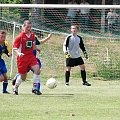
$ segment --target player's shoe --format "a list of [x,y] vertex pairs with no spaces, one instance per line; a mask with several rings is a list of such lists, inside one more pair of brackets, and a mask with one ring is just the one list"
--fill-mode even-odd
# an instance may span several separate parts
[[4,91],[3,94],[11,94],[7,91]]
[[64,84],[66,85],[64,86],[69,86],[69,82],[68,82]]
[[84,82],[83,85],[90,86],[91,86],[91,84],[87,82]]
[[39,91],[37,91],[36,93],[37,95],[41,95],[43,94]]
[[12,85],[14,86],[16,82],[16,78],[13,78],[12,81]]
[[16,91],[13,92],[14,95],[18,95],[18,92]]
[[35,89],[32,89],[32,93],[36,94],[37,95],[41,95],[43,94],[39,91]]
[[14,95],[18,95],[18,87],[14,87],[16,88],[13,88],[13,93]]

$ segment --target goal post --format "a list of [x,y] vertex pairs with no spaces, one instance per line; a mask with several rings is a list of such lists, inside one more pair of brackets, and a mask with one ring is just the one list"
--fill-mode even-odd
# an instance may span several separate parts
[[[87,70],[90,77],[93,76],[101,77],[107,79],[120,79],[119,71],[120,73],[120,67],[119,65],[120,61],[118,57],[120,53],[118,49],[120,46],[120,39],[119,41],[120,35],[120,5],[78,5],[56,4],[0,4],[0,25],[1,29],[5,29],[9,34],[7,35],[8,39],[12,38],[11,42],[11,46],[14,39],[18,34],[20,30],[24,20],[29,19],[32,23],[32,29],[35,34],[41,39],[46,36],[50,33],[54,33],[53,34],[52,40],[48,41],[41,49],[43,50],[39,56],[43,61],[43,76],[50,76],[54,77],[55,76],[60,77],[63,75],[65,60],[64,55],[62,49],[62,45],[65,38],[70,32],[70,26],[74,24],[78,26],[79,29],[78,34],[82,36],[85,43],[86,48],[88,51],[90,57],[89,61],[86,61],[87,66]],[[10,77],[13,77],[17,70],[15,64],[16,64],[14,60],[16,56],[15,57],[13,53],[13,57],[11,59],[11,63],[8,63],[8,72],[10,73]],[[46,69],[49,69],[49,75],[45,75],[48,73]],[[77,72],[73,73],[77,75]]]

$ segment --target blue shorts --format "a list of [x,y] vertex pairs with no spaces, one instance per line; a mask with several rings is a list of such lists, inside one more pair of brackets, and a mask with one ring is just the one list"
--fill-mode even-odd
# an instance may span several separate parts
[[7,73],[7,69],[5,63],[3,59],[0,59],[0,77],[3,73]]

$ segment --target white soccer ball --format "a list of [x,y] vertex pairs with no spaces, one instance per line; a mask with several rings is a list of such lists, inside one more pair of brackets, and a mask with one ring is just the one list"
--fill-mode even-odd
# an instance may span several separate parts
[[47,80],[46,85],[49,89],[54,89],[57,85],[57,81],[53,78],[51,78]]

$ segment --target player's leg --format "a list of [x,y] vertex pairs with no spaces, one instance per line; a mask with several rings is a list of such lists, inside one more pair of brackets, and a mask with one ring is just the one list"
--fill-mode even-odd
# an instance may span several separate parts
[[[18,72],[19,76],[17,78],[14,86],[13,87],[13,93],[16,95],[18,95],[18,89],[20,85],[22,82],[23,81],[25,80],[27,76],[27,72],[29,64],[29,60],[28,58],[28,62],[24,62],[21,60],[17,61]],[[26,61],[27,61],[27,60],[26,59]]]
[[83,85],[90,86],[92,85],[89,83],[88,82],[86,79],[86,74],[85,65],[83,64],[81,65],[80,66],[81,72],[82,82],[83,80]]
[[4,78],[3,85],[2,93],[6,93],[9,94],[8,90],[7,92],[8,81],[6,73],[3,73]]
[[[39,58],[36,58],[38,62],[39,68],[40,70],[42,66],[42,64]],[[40,82],[38,82],[36,88],[37,86],[37,90],[40,91]]]
[[12,80],[12,84],[14,87],[17,77],[18,79],[19,74],[16,74],[14,78]]
[[10,93],[8,92],[7,91],[8,82],[6,72],[7,74],[7,69],[5,64],[3,60],[3,65],[1,69],[0,76],[2,75],[3,86],[2,93]]
[[0,71],[0,82],[4,81],[4,77]]
[[69,82],[70,76],[71,67],[66,67],[65,78],[65,85],[69,86]]
[[39,68],[43,67],[42,66],[42,64],[39,58],[36,58],[37,62],[38,60]]
[[66,65],[65,78],[65,85],[69,86],[69,83],[70,75],[71,68],[73,65],[74,67],[73,62],[71,58],[67,58],[66,61]]
[[[39,80],[38,83],[34,85],[34,84],[33,82],[33,86],[36,86],[36,89],[34,89],[32,87],[32,93],[36,93],[36,90],[39,91],[40,91],[40,85],[41,87],[40,82]],[[41,69],[42,65],[42,64],[39,58],[36,58],[37,62],[38,60],[39,69]],[[35,72],[31,69],[31,70],[33,73]]]
[[3,73],[0,72],[0,82],[3,82],[2,93],[10,93],[6,91],[8,90],[6,90],[8,85],[8,83],[9,82],[5,81],[5,77],[4,77]]
[[1,72],[0,70],[0,82],[3,82],[4,81],[4,77],[2,73]]
[[32,92],[38,95],[39,95],[43,94],[40,92],[40,85],[41,87],[40,82],[40,68],[38,64],[31,66],[32,70],[34,71],[33,78],[33,87]]
[[24,82],[27,76],[27,73],[23,74],[19,74],[17,78],[14,86],[13,87],[13,91],[15,95],[18,95],[18,89],[20,85],[22,82],[23,80]]
[[112,29],[112,24],[109,24],[109,30],[110,34],[112,34],[113,28]]

